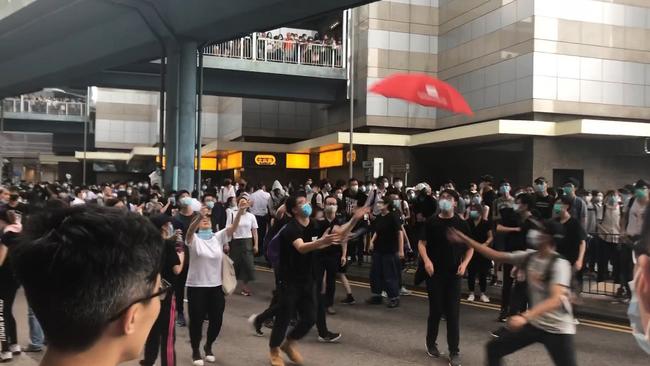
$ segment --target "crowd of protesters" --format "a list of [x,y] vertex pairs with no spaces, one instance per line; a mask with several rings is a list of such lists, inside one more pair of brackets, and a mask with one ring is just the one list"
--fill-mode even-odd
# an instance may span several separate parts
[[[630,186],[604,192],[580,190],[580,182],[571,178],[552,189],[545,178],[539,177],[529,186],[513,187],[506,178],[499,181],[488,175],[462,190],[449,180],[436,190],[426,183],[407,188],[401,179],[378,178],[372,181],[307,181],[299,184],[275,182],[270,186],[226,179],[222,185],[203,184],[200,191],[166,191],[147,182],[120,182],[88,187],[59,182],[0,186],[0,320],[3,363],[23,351],[38,352],[49,346],[44,362],[56,357],[60,364],[89,364],[103,356],[115,364],[138,357],[144,345],[143,365],[154,365],[160,352],[161,365],[175,365],[175,328],[189,326],[193,365],[216,361],[212,347],[221,329],[227,294],[224,270],[232,260],[239,295],[254,296],[249,283],[255,280],[255,256],[275,270],[274,298],[266,310],[249,318],[254,334],[262,337],[264,324],[272,329],[269,344],[270,365],[283,366],[282,352],[297,365],[305,361],[295,345],[316,324],[320,342],[339,342],[343,335],[327,329],[327,315],[335,314],[335,282],[341,278],[347,292],[340,304],[356,304],[345,274],[348,266],[370,260],[370,293],[365,303],[399,309],[401,296],[409,295],[401,276],[407,262],[416,263],[415,284],[425,283],[429,302],[425,351],[432,357],[440,357],[437,335],[441,318],[446,320],[449,365],[460,365],[460,314],[461,282],[466,275],[470,292],[466,300],[488,302],[487,285],[502,282],[501,321],[507,325],[492,332],[494,339],[487,345],[488,364],[499,365],[503,357],[535,342],[544,343],[556,365],[575,365],[573,305],[578,302],[584,274],[593,271],[599,281],[612,280],[618,284],[617,297],[629,304],[637,342],[648,351],[648,318],[650,303],[650,265],[646,257],[634,262],[648,252],[648,183],[641,180]],[[29,308],[30,344],[20,349],[12,307],[19,286],[24,286]],[[110,346],[111,355],[93,346],[98,342]],[[208,319],[207,336],[203,344],[203,321]]]

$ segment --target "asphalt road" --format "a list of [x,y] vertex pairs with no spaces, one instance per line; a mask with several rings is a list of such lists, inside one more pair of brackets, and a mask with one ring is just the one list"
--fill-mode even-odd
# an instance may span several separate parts
[[[364,283],[355,283],[353,291],[358,303],[352,306],[336,305],[337,315],[327,317],[330,330],[343,333],[339,344],[323,344],[318,342],[315,328],[298,346],[306,360],[306,365],[320,366],[333,365],[385,366],[402,365],[447,365],[446,359],[435,360],[428,357],[424,349],[424,341],[426,332],[427,300],[420,295],[403,297],[401,307],[397,309],[388,309],[383,306],[370,306],[363,304],[363,299],[369,295],[369,291]],[[251,297],[233,295],[227,299],[223,328],[214,349],[218,366],[267,365],[268,337],[270,331],[266,330],[263,338],[253,336],[246,322],[248,315],[263,310],[269,302],[272,285],[272,274],[258,271],[258,281],[251,286],[255,294]],[[579,364],[592,366],[627,365],[650,365],[650,358],[638,348],[626,326],[582,320],[576,339]],[[497,313],[493,306],[464,303],[461,307],[461,353],[464,365],[485,365],[484,346],[490,338],[489,331],[499,326],[495,321]],[[552,365],[550,359],[541,345],[535,345],[527,348],[507,358],[507,365]],[[189,340],[187,328],[177,328],[177,343],[178,365],[191,365]],[[18,320],[21,344],[26,344],[27,336],[26,308],[24,299],[21,292],[14,310]],[[37,364],[40,354],[23,354],[7,365],[32,366]],[[445,328],[443,323],[438,341],[441,350],[446,353]],[[337,298],[341,297],[343,291],[341,287],[337,291]],[[134,366],[139,364],[135,361],[125,365]]]

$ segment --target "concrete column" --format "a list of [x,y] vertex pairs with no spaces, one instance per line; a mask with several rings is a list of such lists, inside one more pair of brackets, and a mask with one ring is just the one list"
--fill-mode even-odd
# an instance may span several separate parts
[[168,55],[167,74],[166,130],[166,166],[164,178],[164,185],[167,190],[177,190],[184,189],[191,191],[194,185],[194,149],[196,130],[196,96],[197,84],[196,65],[197,59],[196,52],[197,42],[184,42],[177,46],[169,47]]

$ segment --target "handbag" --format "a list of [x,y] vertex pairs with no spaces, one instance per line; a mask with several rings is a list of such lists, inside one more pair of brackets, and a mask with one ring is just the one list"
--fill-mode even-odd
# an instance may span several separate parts
[[224,254],[222,265],[222,289],[225,295],[227,296],[231,294],[235,291],[237,284],[236,274],[235,272],[234,263],[228,255]]

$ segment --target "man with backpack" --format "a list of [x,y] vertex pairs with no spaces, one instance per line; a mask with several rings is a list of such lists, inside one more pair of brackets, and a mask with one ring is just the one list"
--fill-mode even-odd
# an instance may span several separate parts
[[510,263],[522,269],[526,274],[530,304],[529,310],[520,314],[511,316],[508,321],[508,331],[501,336],[490,341],[487,346],[488,365],[497,366],[502,364],[501,360],[506,356],[535,343],[542,343],[549,353],[555,365],[570,366],[577,365],[574,338],[576,331],[576,325],[570,300],[571,272],[571,264],[554,250],[564,238],[563,227],[558,221],[546,220],[538,228],[530,230],[527,236],[528,246],[534,249],[509,253],[499,252],[476,242],[458,230],[450,229],[448,235],[451,241],[466,244],[477,252],[497,262]]

